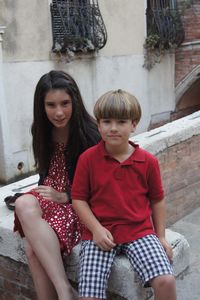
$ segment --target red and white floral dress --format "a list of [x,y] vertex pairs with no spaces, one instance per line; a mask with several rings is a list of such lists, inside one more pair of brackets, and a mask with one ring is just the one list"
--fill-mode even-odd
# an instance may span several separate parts
[[[83,227],[71,204],[67,203],[62,204],[47,200],[41,196],[36,192],[36,191],[32,190],[26,193],[31,194],[35,196],[39,203],[42,210],[42,218],[47,221],[49,225],[53,228],[59,240],[60,244],[61,250],[65,255],[69,255],[73,247],[79,242],[81,238],[82,228]],[[66,164],[65,153],[65,147],[63,143],[55,143],[54,147],[55,147],[53,155],[51,161],[49,169],[48,174],[44,180],[43,185],[53,187],[56,191],[61,192],[65,192],[70,186],[70,184]],[[15,213],[14,231],[18,231],[23,238],[24,236],[23,231],[17,215]]]

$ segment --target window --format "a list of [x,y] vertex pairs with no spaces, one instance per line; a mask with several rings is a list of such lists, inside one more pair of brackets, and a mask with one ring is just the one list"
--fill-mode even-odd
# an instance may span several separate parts
[[103,48],[106,43],[107,39],[107,34],[106,30],[99,8],[98,4],[98,0],[53,0],[51,6],[50,4],[52,22],[53,45],[52,50],[55,52],[65,52],[67,49],[74,52],[88,52]]

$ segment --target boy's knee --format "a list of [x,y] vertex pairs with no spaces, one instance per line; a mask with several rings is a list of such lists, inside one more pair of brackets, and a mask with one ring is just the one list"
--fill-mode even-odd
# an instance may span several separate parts
[[81,297],[78,299],[83,300],[103,300],[99,298],[94,298],[88,297],[90,298],[86,297],[87,298],[83,297],[84,298]]
[[155,289],[165,288],[169,288],[169,289],[175,286],[175,279],[173,275],[162,275],[160,276],[159,276],[151,280],[151,286]]

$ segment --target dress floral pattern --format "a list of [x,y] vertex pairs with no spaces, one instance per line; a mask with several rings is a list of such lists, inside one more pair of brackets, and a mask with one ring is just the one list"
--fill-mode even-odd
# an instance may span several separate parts
[[[65,204],[58,203],[48,200],[41,196],[35,191],[31,190],[28,194],[34,195],[37,199],[39,203],[42,210],[42,216],[49,224],[53,229],[57,235],[60,243],[61,250],[65,255],[69,255],[73,247],[80,241],[81,237],[82,229],[82,225],[71,204],[69,203],[63,203]],[[50,165],[48,174],[44,180],[43,185],[50,186],[56,190],[60,192],[66,192],[67,188],[70,188],[70,185],[66,163],[65,154],[65,147],[63,143],[55,143],[54,147],[54,153],[52,157]],[[17,223],[15,219],[15,224],[14,231],[19,231],[20,235],[24,236],[21,226],[17,226]],[[17,218],[17,216],[14,217]]]

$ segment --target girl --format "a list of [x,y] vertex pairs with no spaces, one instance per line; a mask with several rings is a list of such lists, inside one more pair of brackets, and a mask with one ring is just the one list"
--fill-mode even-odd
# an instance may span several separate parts
[[71,76],[62,71],[51,71],[41,77],[36,87],[34,98],[34,117],[32,126],[33,148],[35,163],[40,175],[39,184],[37,187],[17,199],[15,207],[15,218],[14,231],[18,231],[22,237],[26,237],[26,244],[25,249],[29,266],[33,279],[38,299],[45,300],[68,300],[77,299],[75,292],[70,285],[66,276],[62,260],[62,253],[69,255],[73,247],[79,242],[81,235],[81,224],[71,205],[70,191],[75,169],[76,163],[79,156],[85,149],[97,143],[100,139],[94,119],[89,115],[84,106],[78,86]]

